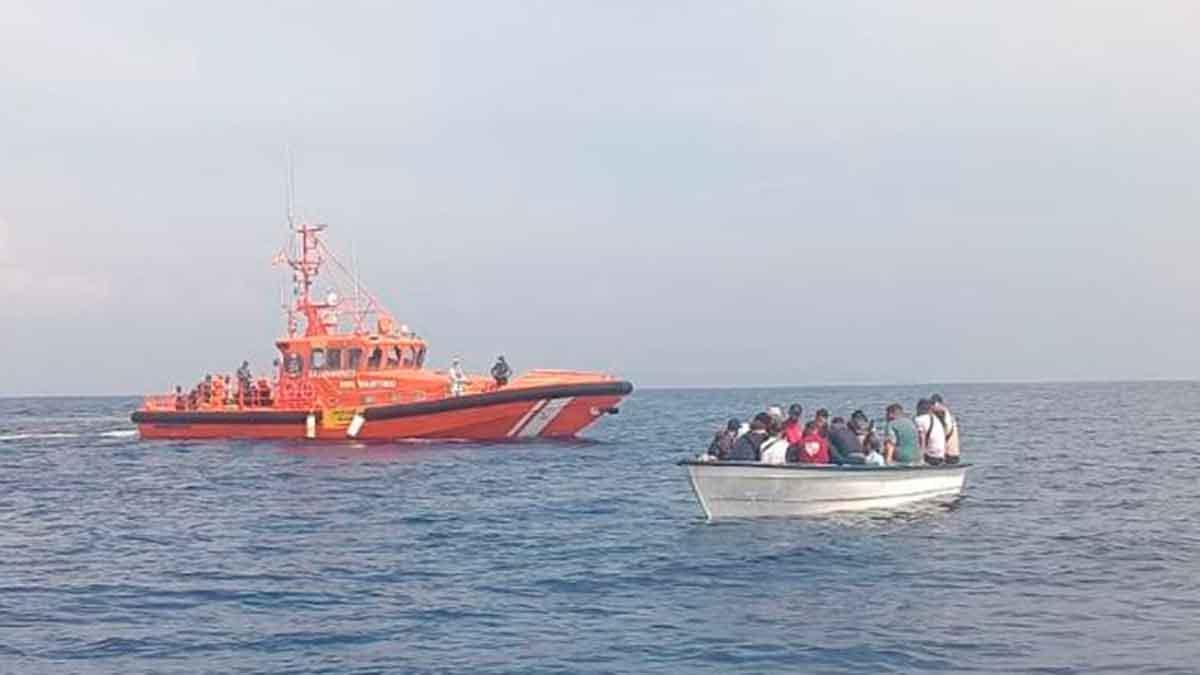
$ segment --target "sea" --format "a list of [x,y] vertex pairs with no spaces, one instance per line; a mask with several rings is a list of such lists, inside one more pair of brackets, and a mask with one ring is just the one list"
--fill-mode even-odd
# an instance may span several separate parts
[[[168,442],[139,440],[128,418],[137,398],[0,398],[0,673],[914,673],[1194,673],[1200,662],[1200,382],[638,390],[580,441],[511,444],[445,443]],[[972,463],[964,496],[954,504],[810,519],[706,522],[677,460],[697,454],[729,416],[747,417],[771,404],[827,407],[838,416],[860,407],[876,418],[894,400],[908,407],[934,391],[942,393],[960,421],[964,459]]]

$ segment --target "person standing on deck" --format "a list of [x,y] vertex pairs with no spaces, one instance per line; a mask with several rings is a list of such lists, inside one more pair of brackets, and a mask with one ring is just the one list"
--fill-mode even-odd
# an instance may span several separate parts
[[934,393],[930,398],[933,413],[942,423],[946,438],[945,459],[945,464],[958,464],[960,460],[960,450],[959,431],[956,419],[945,404],[942,395]]
[[491,370],[491,374],[495,381],[497,388],[503,387],[507,385],[512,373],[511,369],[503,355],[500,355]]
[[927,464],[935,466],[943,464],[946,452],[946,434],[941,422],[932,412],[932,402],[928,399],[920,399],[917,404],[917,415],[914,421],[918,431],[918,444],[923,452],[923,461]]
[[887,407],[885,414],[887,421],[884,427],[883,437],[884,441],[884,456],[887,464],[919,464],[921,457],[917,439],[917,430],[912,420],[905,414],[901,405],[896,402]]
[[211,385],[211,398],[210,402],[216,405],[221,406],[225,405],[225,382],[221,376],[218,375],[212,379]]
[[244,360],[236,372],[236,376],[238,381],[238,394],[243,405],[250,405],[253,381],[253,377],[251,371],[248,361]]
[[462,396],[465,391],[465,387],[467,379],[461,365],[460,359],[456,358],[452,360],[452,364],[448,372],[450,387],[450,395],[455,397]]
[[212,376],[211,374],[206,374],[204,379],[201,383],[200,388],[200,394],[201,402],[205,404],[210,404],[212,400],[213,387]]

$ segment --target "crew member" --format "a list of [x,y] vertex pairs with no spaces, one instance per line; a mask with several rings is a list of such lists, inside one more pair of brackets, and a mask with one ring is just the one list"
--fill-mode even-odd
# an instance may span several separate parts
[[504,356],[500,355],[491,369],[491,374],[495,381],[497,387],[502,387],[507,385],[512,374],[511,369]]
[[211,380],[210,388],[210,402],[219,406],[225,405],[225,382],[219,374]]
[[253,380],[251,370],[248,361],[244,360],[236,372],[236,376],[238,381],[239,394],[243,400],[243,403],[249,403],[248,399],[251,397]]
[[455,397],[463,395],[467,379],[461,365],[460,359],[454,358],[448,372],[450,387],[450,395]]

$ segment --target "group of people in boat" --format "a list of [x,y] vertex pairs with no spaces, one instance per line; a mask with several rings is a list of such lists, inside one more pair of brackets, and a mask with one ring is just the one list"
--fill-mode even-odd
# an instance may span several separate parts
[[175,406],[177,410],[195,410],[203,407],[240,405],[253,407],[258,406],[269,406],[273,403],[272,390],[269,381],[265,378],[254,379],[248,361],[243,361],[236,373],[237,386],[235,388],[230,374],[218,375],[206,374],[202,381],[185,394],[181,386],[175,387]]
[[781,406],[772,406],[756,415],[748,422],[731,418],[723,430],[716,433],[705,455],[710,461],[733,461],[778,464],[794,463],[879,466],[892,465],[930,465],[957,464],[960,460],[959,424],[939,393],[917,401],[915,416],[910,416],[898,402],[886,407],[884,423],[878,425],[861,410],[855,410],[848,419],[839,416],[831,417],[827,408],[818,409],[811,420],[805,421],[801,404],[791,404],[785,416]]

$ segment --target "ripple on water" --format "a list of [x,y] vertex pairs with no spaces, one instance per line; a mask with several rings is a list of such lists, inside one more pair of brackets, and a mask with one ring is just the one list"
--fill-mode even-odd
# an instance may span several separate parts
[[[697,449],[731,412],[748,413],[771,401],[874,409],[929,392],[905,387],[639,392],[586,443],[506,445],[465,443],[345,444],[214,442],[139,442],[125,420],[134,399],[0,400],[0,671],[27,672],[706,672],[1131,671],[1188,672],[1200,658],[1194,627],[1200,604],[1197,456],[1191,448],[1200,421],[1165,417],[1156,403],[1172,399],[1174,411],[1198,408],[1200,384],[1162,383],[1102,385],[973,385],[942,388],[961,420],[972,462],[966,497],[952,505],[797,520],[705,523],[674,460]],[[1128,418],[1154,423],[1150,433],[1132,434],[1111,413],[1117,400]]]

